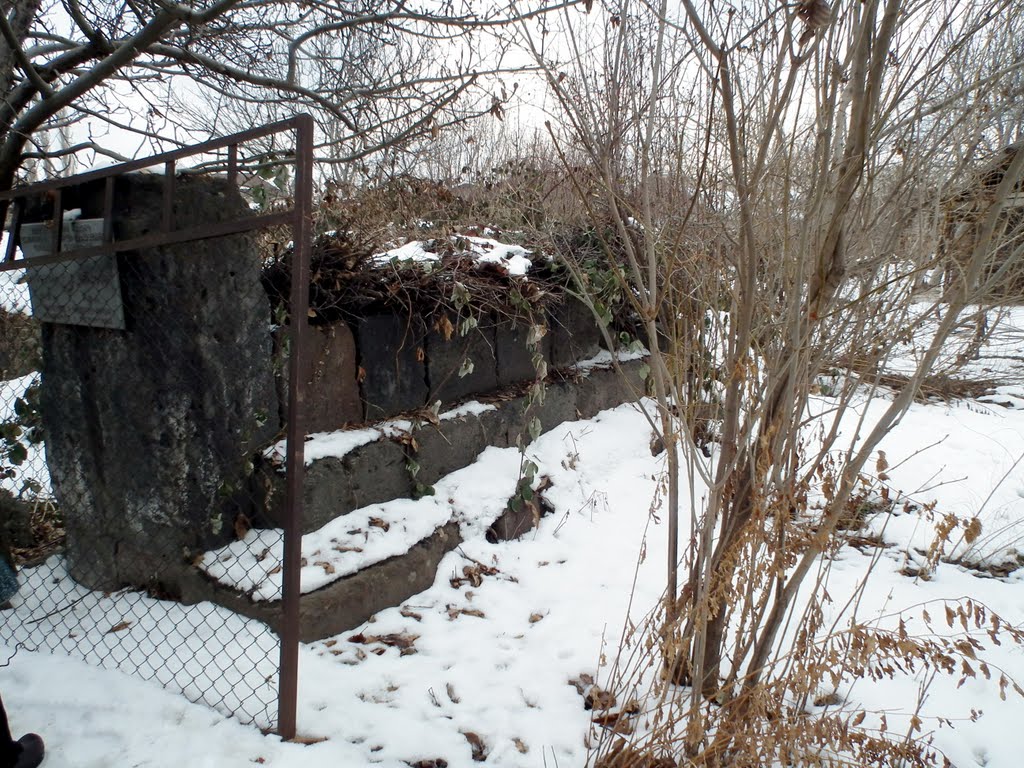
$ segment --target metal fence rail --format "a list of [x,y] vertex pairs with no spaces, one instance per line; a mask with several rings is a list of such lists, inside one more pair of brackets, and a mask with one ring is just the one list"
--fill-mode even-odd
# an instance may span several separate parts
[[[9,648],[66,653],[152,679],[191,698],[292,739],[295,734],[304,427],[302,423],[312,207],[312,120],[303,116],[118,166],[0,193],[0,207],[12,206],[12,223],[0,268],[0,534],[1,556],[17,564],[21,590],[0,613],[0,641]],[[291,229],[291,317],[273,318],[261,281],[261,255],[249,232],[274,227]],[[239,182],[248,168],[271,162],[293,168],[294,189],[265,210],[254,211]],[[223,595],[278,604],[280,633],[224,608]],[[271,481],[284,483],[284,528],[261,527]],[[285,474],[268,478],[260,459],[269,444],[285,441]],[[290,152],[269,157],[261,144],[291,135]],[[181,163],[199,159],[206,173],[180,172]],[[270,581],[278,591],[257,593],[246,585]],[[256,555],[232,558],[241,548]],[[160,174],[135,173],[156,166]]]

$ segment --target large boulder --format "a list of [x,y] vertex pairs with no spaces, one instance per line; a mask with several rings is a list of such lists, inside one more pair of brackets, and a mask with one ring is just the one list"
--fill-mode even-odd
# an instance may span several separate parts
[[[126,328],[122,330],[53,323],[43,323],[41,408],[52,487],[66,519],[68,566],[73,577],[90,588],[109,589],[125,585],[172,587],[174,576],[196,553],[231,540],[239,514],[251,512],[251,457],[256,447],[269,441],[278,429],[268,302],[260,282],[260,260],[250,235],[236,235],[120,254],[117,259]],[[233,219],[250,213],[237,190],[222,179],[181,177],[174,184],[174,227],[179,229]],[[122,241],[160,230],[164,178],[159,176],[131,175],[116,179],[114,205],[114,235]],[[77,190],[78,204],[95,211],[102,202],[102,186]]]

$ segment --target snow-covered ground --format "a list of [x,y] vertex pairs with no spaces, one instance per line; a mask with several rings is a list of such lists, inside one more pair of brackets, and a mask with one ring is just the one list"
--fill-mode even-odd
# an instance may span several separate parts
[[[474,741],[495,766],[583,766],[591,714],[571,681],[586,673],[603,682],[627,614],[638,621],[662,596],[666,521],[648,514],[664,458],[651,456],[649,426],[634,406],[625,405],[586,421],[564,424],[541,437],[527,452],[552,483],[546,494],[556,511],[521,541],[492,545],[482,535],[515,489],[521,460],[516,449],[487,449],[474,464],[438,482],[432,503],[463,523],[464,544],[444,558],[433,587],[349,633],[301,647],[298,728],[306,744],[286,743],[216,711],[148,682],[58,655],[21,649],[0,673],[0,688],[15,731],[37,730],[49,740],[49,768],[107,766],[393,766],[441,758],[451,767],[473,765]],[[928,604],[944,628],[942,601],[969,597],[984,603],[1013,625],[1024,629],[1024,569],[998,577],[972,566],[1013,565],[1024,550],[1024,393],[1017,363],[1024,355],[1024,313],[1017,310],[1003,333],[971,369],[1005,386],[991,397],[914,406],[884,443],[892,493],[919,506],[868,521],[887,543],[858,608],[863,621]],[[1024,699],[1009,689],[1004,702],[994,680],[926,677],[898,674],[891,681],[844,681],[839,693],[847,706],[886,715],[890,732],[905,733],[923,687],[922,728],[958,768],[1015,768],[1019,765]],[[981,517],[982,535],[971,544],[960,543],[926,580],[902,574],[931,540],[935,522],[945,512]],[[847,546],[833,564],[829,592],[839,596],[863,579],[872,555]],[[986,644],[990,667],[1024,682],[1024,649],[1009,642]],[[373,517],[407,520],[406,500],[373,507]],[[190,611],[221,610],[202,605],[168,611],[163,621],[184,624]],[[849,413],[851,431],[865,407],[869,424],[881,400]],[[14,601],[20,614],[36,596],[25,594]],[[923,623],[910,621],[909,631],[924,632]],[[251,643],[253,634],[239,634],[238,644]],[[14,651],[0,646],[0,664]],[[815,404],[826,410],[830,399],[822,396]],[[50,578],[64,578],[52,562]]]

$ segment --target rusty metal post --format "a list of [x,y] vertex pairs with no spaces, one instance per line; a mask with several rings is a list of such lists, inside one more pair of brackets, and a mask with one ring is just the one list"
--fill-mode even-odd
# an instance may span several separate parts
[[290,308],[289,398],[287,437],[282,612],[278,706],[278,732],[286,741],[295,737],[297,704],[300,584],[305,425],[303,419],[307,349],[308,305],[312,225],[313,121],[308,114],[295,117],[296,137],[296,163]]

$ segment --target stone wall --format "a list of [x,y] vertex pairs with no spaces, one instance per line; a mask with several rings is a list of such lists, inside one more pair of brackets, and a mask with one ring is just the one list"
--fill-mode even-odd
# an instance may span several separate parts
[[[222,602],[275,624],[274,602],[256,608],[244,595],[212,584],[191,563],[196,555],[244,537],[250,526],[281,527],[283,506],[283,468],[263,460],[266,448],[281,436],[287,418],[288,328],[273,329],[258,250],[246,235],[118,254],[113,271],[124,327],[92,327],[68,312],[68,319],[41,323],[41,407],[50,477],[67,529],[67,561],[72,577],[92,589],[153,588],[161,594]],[[545,315],[546,332],[535,351],[526,344],[530,328],[488,314],[465,336],[401,314],[369,314],[352,321],[309,329],[310,367],[304,372],[306,433],[368,424],[440,403],[444,411],[465,399],[489,400],[495,407],[418,431],[415,443],[389,438],[374,440],[341,457],[320,460],[308,467],[304,490],[304,531],[315,530],[335,518],[372,503],[409,496],[471,462],[488,446],[506,447],[531,440],[529,424],[536,417],[544,430],[628,400],[641,382],[631,367],[629,384],[612,371],[572,372],[572,366],[598,352],[599,332],[587,307],[569,298]],[[304,614],[335,613],[303,627],[304,637],[358,620],[430,583],[439,558],[460,540],[451,522],[415,548],[423,560],[415,575],[392,584],[398,560],[303,598]],[[173,206],[177,229],[247,215],[248,208],[236,190],[220,179],[176,179]],[[160,229],[164,178],[136,175],[117,179],[114,196],[114,234],[119,240],[138,237]],[[84,218],[100,216],[103,186],[83,186],[66,192],[64,208],[82,207]],[[543,404],[533,404],[525,392],[537,376],[533,358],[538,350],[551,371]],[[28,211],[39,222],[49,215],[44,204]],[[67,291],[74,301],[89,302],[88,291]],[[30,286],[50,273],[30,271]]]
[[[66,522],[68,567],[76,580],[95,589],[162,583],[192,555],[233,538],[232,520],[250,504],[246,493],[252,452],[271,439],[278,429],[267,299],[259,281],[260,259],[250,237],[235,236],[118,255],[117,260],[126,329],[120,330],[54,322],[42,324],[42,382],[40,402],[46,438],[47,459],[55,495]],[[234,187],[216,179],[180,178],[175,185],[174,214],[178,228],[247,215],[248,207]],[[155,232],[160,225],[163,178],[131,174],[117,179],[114,201],[114,233],[119,240]],[[80,191],[82,207],[94,207],[103,197],[101,188]]]
[[[350,326],[346,322],[310,329],[311,370],[307,376],[306,432],[330,431],[346,426],[381,420],[440,402],[444,406],[497,391],[536,377],[532,351],[527,346],[528,327],[488,315],[468,335],[445,337],[416,318],[398,314],[375,314],[360,318]],[[548,331],[537,347],[550,370],[564,368],[593,356],[599,349],[600,335],[588,308],[576,299],[568,298],[544,318]]]

